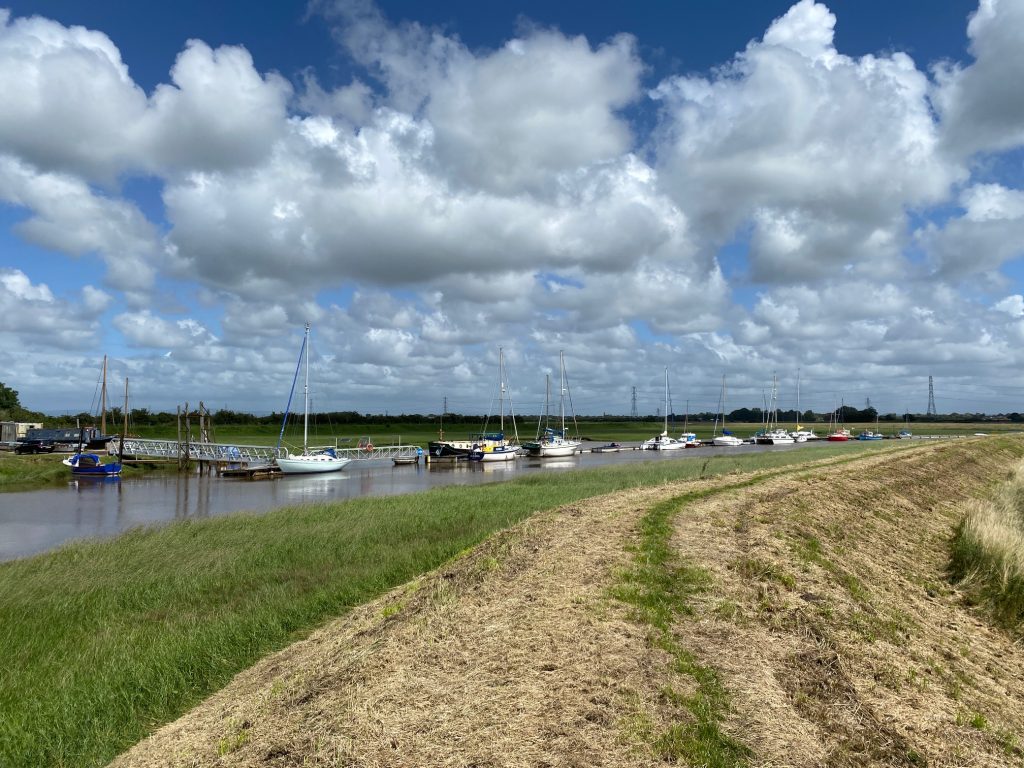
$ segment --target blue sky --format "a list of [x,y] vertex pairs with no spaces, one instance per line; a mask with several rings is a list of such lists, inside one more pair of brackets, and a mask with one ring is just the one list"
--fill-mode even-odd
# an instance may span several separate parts
[[379,2],[122,4],[38,1],[0,4],[0,95],[9,108],[0,121],[0,366],[26,406],[55,413],[84,410],[103,353],[111,356],[114,376],[130,375],[138,404],[159,410],[199,399],[259,412],[282,408],[305,320],[313,322],[323,408],[433,412],[446,395],[453,410],[486,411],[501,345],[521,410],[539,408],[544,378],[565,348],[578,411],[628,413],[633,385],[643,413],[662,407],[660,377],[669,365],[674,404],[712,410],[722,373],[729,376],[733,405],[758,405],[774,374],[790,406],[800,368],[804,406],[826,411],[839,400],[895,412],[924,411],[931,374],[940,411],[1024,411],[1024,388],[1017,384],[1024,330],[1022,150],[1024,107],[1012,84],[1024,73],[1024,14],[1018,2],[814,2],[512,4]]

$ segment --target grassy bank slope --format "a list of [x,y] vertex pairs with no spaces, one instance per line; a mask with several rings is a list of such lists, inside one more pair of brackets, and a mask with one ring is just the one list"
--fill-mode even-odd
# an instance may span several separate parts
[[951,561],[951,572],[959,587],[988,611],[1000,625],[1012,631],[1024,632],[1024,467],[1018,467],[1006,483],[989,499],[973,500],[962,505],[964,516],[954,537]]
[[1009,636],[978,620],[944,579],[950,535],[958,516],[953,500],[988,492],[1024,454],[1024,440],[1002,438],[856,454],[754,474],[666,483],[590,499],[532,516],[435,572],[366,605],[237,676],[228,687],[115,762],[116,766],[339,765],[544,765],[653,766],[673,762],[696,765],[997,766],[1019,763],[1023,757],[1015,730],[1024,719],[1024,658]]
[[[448,488],[402,497],[368,499],[282,510],[262,516],[236,516],[175,524],[156,530],[137,531],[111,541],[76,544],[51,554],[0,565],[0,711],[0,766],[98,765],[224,685],[235,673],[327,620],[438,565],[496,531],[537,511],[611,491],[806,461],[800,451],[637,465],[547,476],[536,475],[501,485],[470,488]],[[856,454],[862,446],[815,449],[814,457]]]

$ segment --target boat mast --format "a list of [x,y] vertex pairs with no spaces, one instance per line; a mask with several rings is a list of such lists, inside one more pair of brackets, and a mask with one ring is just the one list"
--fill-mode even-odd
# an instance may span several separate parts
[[564,352],[560,350],[560,413],[562,438],[565,439],[564,405],[565,387],[564,354]]
[[102,369],[101,403],[101,423],[100,432],[101,436],[106,434],[106,386],[107,364],[107,356],[104,354]]
[[800,380],[801,370],[798,366],[797,389],[796,393],[797,395],[797,415],[795,421],[796,429],[798,430],[802,428],[800,423],[801,419],[800,398]]
[[544,426],[546,430],[549,424],[550,408],[550,375],[545,373],[545,395]]
[[125,439],[127,431],[128,417],[128,379],[126,376],[125,383],[124,408],[119,450],[118,461],[123,463],[124,457]]
[[305,336],[303,346],[305,354],[305,370],[304,393],[304,422],[303,445],[303,454],[308,453],[308,426],[309,404],[309,356],[308,343],[310,331],[310,326],[308,321],[305,326]]
[[723,430],[723,435],[725,431],[725,420],[724,415],[726,386],[726,377],[723,373],[722,380],[722,385],[720,395],[719,412],[716,417],[713,433],[713,438],[717,436],[717,430],[719,422],[719,416],[721,419],[721,423]]
[[667,435],[668,411],[668,367],[666,366],[664,370],[665,374],[665,407],[664,420],[663,435]]
[[503,351],[502,347],[499,347],[499,397],[500,419],[500,430],[504,440],[504,408],[503,408],[505,388],[505,382],[503,364]]

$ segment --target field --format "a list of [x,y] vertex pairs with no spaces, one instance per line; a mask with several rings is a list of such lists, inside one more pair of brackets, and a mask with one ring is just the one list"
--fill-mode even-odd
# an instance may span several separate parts
[[889,445],[806,462],[642,485],[537,512],[428,574],[380,596],[237,676],[227,687],[114,762],[115,766],[352,765],[825,766],[1008,766],[1024,762],[1020,729],[1024,719],[1024,654],[1013,634],[993,628],[946,579],[950,536],[961,513],[956,500],[989,496],[1020,464],[1024,446],[1020,437]]
[[[307,634],[311,629],[447,561],[495,532],[542,510],[621,489],[646,488],[739,472],[763,471],[806,461],[798,452],[679,462],[662,462],[525,478],[496,486],[436,489],[426,493],[279,510],[262,516],[243,515],[174,524],[154,530],[139,530],[110,541],[78,543],[35,558],[0,564],[0,653],[7,660],[0,671],[0,766],[101,765],[161,723],[171,720],[227,683],[233,675],[269,653]],[[821,448],[814,456],[849,456],[903,448],[898,445]]]
[[989,497],[1024,455],[1024,438],[1009,437],[981,440],[861,444],[801,452],[648,464],[525,478],[498,486],[458,488],[177,524],[0,565],[0,650],[8,661],[0,674],[0,765],[100,765],[185,710],[200,706],[118,760],[117,765],[561,764],[571,757],[590,765],[652,765],[667,762],[714,765],[1003,765],[1024,758],[1015,726],[1024,720],[1024,660],[1011,635],[987,628],[946,579],[950,536],[964,513],[956,501]]

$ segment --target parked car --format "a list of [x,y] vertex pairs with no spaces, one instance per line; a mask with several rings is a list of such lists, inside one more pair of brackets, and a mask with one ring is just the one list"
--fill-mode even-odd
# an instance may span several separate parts
[[55,449],[56,442],[52,439],[46,438],[30,438],[26,437],[18,440],[14,450],[15,454],[27,454],[52,453]]

